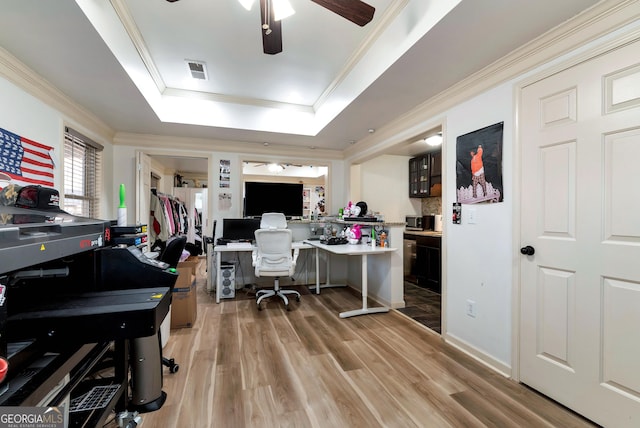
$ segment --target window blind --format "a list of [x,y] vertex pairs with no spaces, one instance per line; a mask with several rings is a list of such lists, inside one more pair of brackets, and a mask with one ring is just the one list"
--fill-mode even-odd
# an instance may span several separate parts
[[100,194],[102,173],[101,168],[101,160],[102,146],[70,128],[65,127],[64,140],[64,210],[75,215],[94,218],[100,218]]

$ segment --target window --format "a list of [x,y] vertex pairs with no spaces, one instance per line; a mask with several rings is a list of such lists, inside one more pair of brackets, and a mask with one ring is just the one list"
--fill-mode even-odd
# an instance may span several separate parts
[[70,128],[65,127],[64,140],[64,210],[75,215],[94,218],[99,218],[101,179],[101,154],[103,147]]

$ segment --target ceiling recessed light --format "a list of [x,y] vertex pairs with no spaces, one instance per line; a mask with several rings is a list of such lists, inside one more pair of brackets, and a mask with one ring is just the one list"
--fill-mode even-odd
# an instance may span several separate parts
[[374,133],[375,131],[375,129],[371,128],[367,131],[370,133]]
[[428,145],[433,146],[437,146],[442,144],[443,139],[442,134],[439,133],[428,137],[424,140]]
[[268,142],[264,142],[263,144],[265,147],[270,145],[269,144]]

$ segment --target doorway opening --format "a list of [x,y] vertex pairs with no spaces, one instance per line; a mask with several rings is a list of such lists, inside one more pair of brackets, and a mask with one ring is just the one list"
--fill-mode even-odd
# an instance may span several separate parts
[[439,125],[409,139],[394,148],[394,154],[408,156],[409,199],[414,211],[406,213],[408,219],[413,219],[410,229],[405,231],[403,243],[404,279],[404,295],[405,307],[397,310],[441,335],[442,333],[442,274],[443,268],[442,245],[443,235],[442,230],[443,196],[442,192],[444,173],[443,158],[443,126]]
[[442,315],[441,310],[442,298],[441,294],[420,286],[410,281],[404,281],[404,291],[405,307],[397,310],[432,330],[440,334],[442,333],[441,319]]
[[176,210],[180,215],[180,230],[177,230],[177,223],[174,223],[174,228],[164,233],[154,235],[155,231],[150,231],[149,241],[152,246],[155,240],[165,241],[160,237],[172,236],[176,234],[183,234],[187,236],[188,251],[195,255],[200,255],[206,252],[206,242],[205,238],[211,234],[210,218],[212,217],[208,199],[209,169],[210,159],[205,156],[180,156],[171,152],[139,152],[139,162],[141,166],[138,171],[137,184],[139,199],[137,203],[137,216],[139,222],[152,224],[153,219],[149,217],[152,203],[154,198],[161,197],[165,200],[179,201],[184,209]]

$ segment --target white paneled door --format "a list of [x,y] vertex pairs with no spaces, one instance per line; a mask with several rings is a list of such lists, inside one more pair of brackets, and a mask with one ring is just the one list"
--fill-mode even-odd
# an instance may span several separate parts
[[521,255],[520,348],[520,380],[599,424],[608,427],[640,427],[640,42],[634,42],[586,61],[523,88],[520,99],[520,129],[522,178],[521,193],[521,244],[525,253]]

